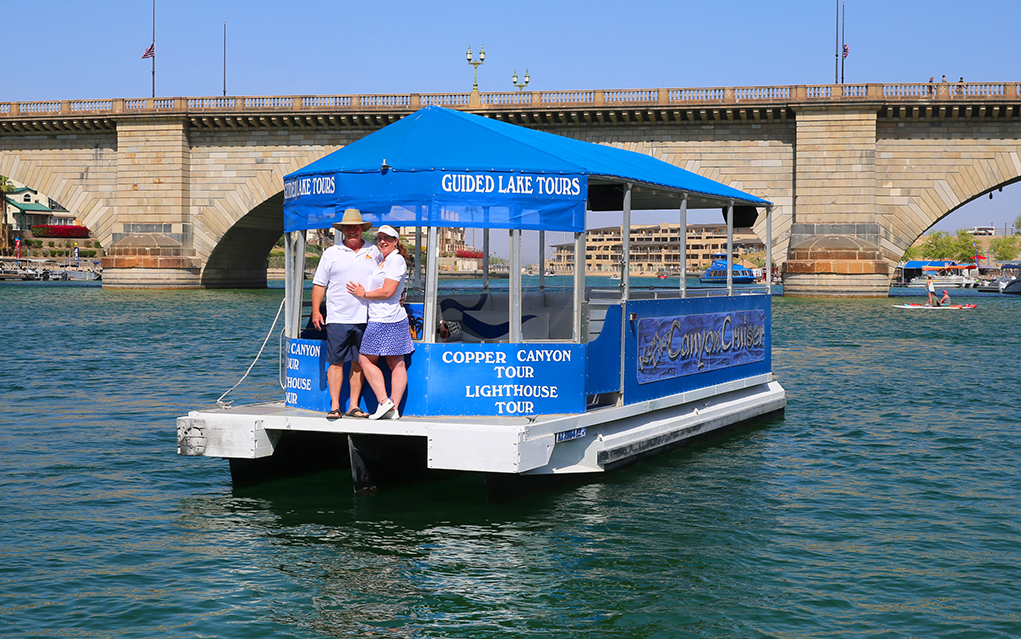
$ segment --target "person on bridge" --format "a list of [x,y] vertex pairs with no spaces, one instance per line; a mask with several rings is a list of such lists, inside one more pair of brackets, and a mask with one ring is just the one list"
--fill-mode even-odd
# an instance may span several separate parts
[[[341,221],[332,225],[343,233],[343,241],[324,250],[313,279],[312,300],[312,320],[316,328],[321,329],[325,323],[327,335],[327,360],[330,365],[327,372],[331,406],[326,418],[341,418],[340,397],[344,379],[344,364],[351,361],[349,409],[346,414],[352,417],[367,417],[359,406],[363,382],[363,373],[359,361],[359,350],[368,319],[367,302],[349,293],[348,282],[366,284],[383,257],[377,247],[362,238],[362,233],[372,227],[370,223],[364,222],[358,209],[350,208],[345,211]],[[324,319],[320,309],[325,295],[327,313]]]
[[[392,226],[384,225],[377,232],[376,238],[384,261],[376,268],[367,284],[351,282],[346,286],[353,295],[369,301],[368,323],[362,344],[360,361],[365,377],[376,396],[379,407],[368,419],[400,419],[398,409],[407,388],[407,376],[405,356],[415,350],[411,337],[408,315],[401,302],[406,280],[408,251],[399,241],[399,234]],[[384,377],[378,363],[380,357],[385,357],[391,372],[391,394],[387,396]]]

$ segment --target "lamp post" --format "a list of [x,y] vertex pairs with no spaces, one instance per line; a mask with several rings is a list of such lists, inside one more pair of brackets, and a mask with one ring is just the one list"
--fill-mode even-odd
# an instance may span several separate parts
[[512,78],[512,83],[519,91],[529,84],[530,78],[527,68],[524,78],[523,77],[524,82],[519,84],[519,79],[515,68]]
[[474,77],[473,92],[478,92],[477,75],[477,68],[484,63],[485,56],[484,45],[480,46],[480,50],[478,60],[473,60],[473,55],[469,44],[466,56],[468,64],[474,67]]

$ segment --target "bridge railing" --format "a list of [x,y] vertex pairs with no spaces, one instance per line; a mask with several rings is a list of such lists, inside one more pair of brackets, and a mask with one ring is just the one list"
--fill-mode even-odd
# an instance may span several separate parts
[[989,83],[923,82],[919,83],[806,85],[774,86],[502,92],[484,93],[386,94],[357,95],[118,98],[113,99],[0,102],[0,117],[11,118],[29,116],[76,116],[80,115],[228,111],[246,112],[273,111],[302,112],[327,112],[341,110],[385,110],[410,111],[432,105],[466,109],[547,108],[551,107],[642,108],[706,105],[770,104],[780,106],[824,101],[841,102],[865,100],[883,102],[942,100],[1017,100],[1021,94],[1021,82]]

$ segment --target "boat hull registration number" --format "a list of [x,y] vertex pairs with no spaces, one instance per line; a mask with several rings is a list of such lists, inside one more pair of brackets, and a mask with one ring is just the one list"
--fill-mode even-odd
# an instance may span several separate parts
[[584,437],[586,434],[587,427],[582,427],[556,433],[556,443],[565,442]]

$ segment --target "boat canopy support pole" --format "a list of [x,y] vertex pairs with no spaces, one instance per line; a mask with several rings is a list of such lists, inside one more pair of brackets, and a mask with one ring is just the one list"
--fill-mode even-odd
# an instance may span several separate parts
[[416,226],[415,231],[416,255],[415,259],[414,280],[414,288],[424,293],[423,271],[422,260],[422,226]]
[[578,343],[587,342],[587,336],[582,335],[584,316],[583,318],[584,303],[586,288],[585,281],[586,251],[586,233],[577,231],[574,235],[574,254],[575,258],[573,282],[574,299],[573,304],[573,342]]
[[631,206],[632,192],[633,185],[628,183],[624,192],[623,205],[622,244],[621,273],[621,292],[622,300],[626,300],[629,296],[629,275],[630,253]]
[[772,206],[767,206],[766,211],[766,245],[765,268],[766,287],[767,295],[771,295],[772,277]]
[[434,343],[437,330],[437,309],[439,244],[437,227],[428,227],[426,270],[425,293],[424,300],[423,317],[424,343]]
[[305,253],[305,231],[294,231],[286,234],[285,239],[285,297],[287,301],[285,305],[285,336],[292,339],[298,338],[300,333],[301,312],[303,297],[303,288]]
[[[626,362],[626,354],[627,334],[630,324],[630,319],[627,315],[627,303],[629,296],[630,235],[631,225],[631,216],[632,184],[627,182],[624,193],[623,202],[622,237],[621,286],[621,310],[622,316],[620,342],[621,363]],[[625,374],[626,366],[622,365],[620,369],[618,405],[622,406],[624,402]]]
[[522,339],[521,308],[521,229],[510,229],[510,247],[509,302],[509,342],[514,343],[520,343]]
[[734,204],[732,200],[728,204],[726,212],[727,236],[727,295],[733,295],[733,214]]
[[490,257],[490,230],[486,227],[483,231],[483,289],[487,294],[489,290],[489,279]]
[[680,298],[686,298],[687,288],[686,283],[687,261],[686,263],[687,240],[687,193],[682,193],[680,205],[680,226],[679,230],[680,238],[680,258],[679,262],[680,272]]
[[545,230],[539,230],[539,285],[540,291],[545,289]]

